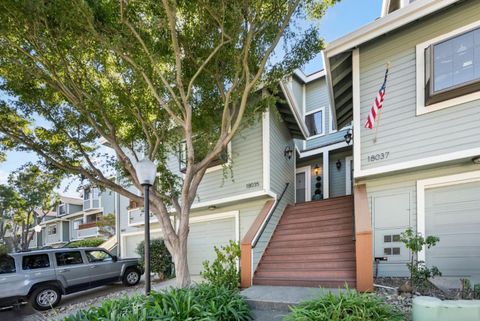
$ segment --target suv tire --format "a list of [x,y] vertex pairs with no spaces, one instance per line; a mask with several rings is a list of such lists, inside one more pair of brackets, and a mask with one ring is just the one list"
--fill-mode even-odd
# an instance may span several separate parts
[[140,281],[141,275],[140,271],[136,268],[128,268],[125,272],[123,276],[122,281],[125,286],[133,286],[137,285]]
[[43,311],[48,310],[57,305],[60,301],[62,296],[60,290],[54,285],[42,285],[35,289],[31,294],[29,298],[30,303],[36,310]]

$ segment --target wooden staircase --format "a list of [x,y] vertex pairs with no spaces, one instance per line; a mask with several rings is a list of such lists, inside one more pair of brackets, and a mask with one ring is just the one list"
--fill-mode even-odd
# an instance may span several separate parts
[[345,196],[324,200],[310,202],[287,206],[279,223],[256,270],[253,280],[253,285],[270,285],[324,287],[333,288],[344,287],[346,282],[350,288],[355,288],[356,283],[355,248],[353,225],[353,197]]

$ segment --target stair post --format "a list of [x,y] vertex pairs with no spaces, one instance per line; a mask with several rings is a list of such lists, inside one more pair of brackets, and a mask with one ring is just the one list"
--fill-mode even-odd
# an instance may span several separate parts
[[355,236],[356,240],[355,244],[356,252],[356,278],[357,290],[362,292],[373,291],[373,249],[372,232],[371,219],[368,206],[368,200],[367,196],[366,185],[354,185],[354,201],[355,223]]

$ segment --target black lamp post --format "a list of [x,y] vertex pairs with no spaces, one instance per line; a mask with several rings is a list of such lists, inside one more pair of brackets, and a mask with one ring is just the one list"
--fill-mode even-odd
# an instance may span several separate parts
[[140,183],[144,188],[144,212],[145,222],[144,226],[145,230],[145,242],[144,247],[145,263],[144,262],[145,269],[145,291],[146,295],[149,295],[151,290],[150,267],[150,222],[149,199],[149,189],[154,183],[156,175],[156,167],[154,163],[147,158],[146,158],[136,163],[136,172]]

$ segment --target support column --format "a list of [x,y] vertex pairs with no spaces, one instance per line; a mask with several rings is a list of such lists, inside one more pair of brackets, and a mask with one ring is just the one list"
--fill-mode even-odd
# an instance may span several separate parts
[[329,152],[328,150],[324,152],[323,153],[323,197],[324,199],[328,199],[329,197]]
[[366,187],[363,183],[362,185],[354,185],[354,200],[355,222],[355,235],[356,239],[355,243],[356,249],[356,280],[357,290],[362,292],[369,291],[373,291],[373,249],[372,232],[371,219],[368,206],[368,201]]

